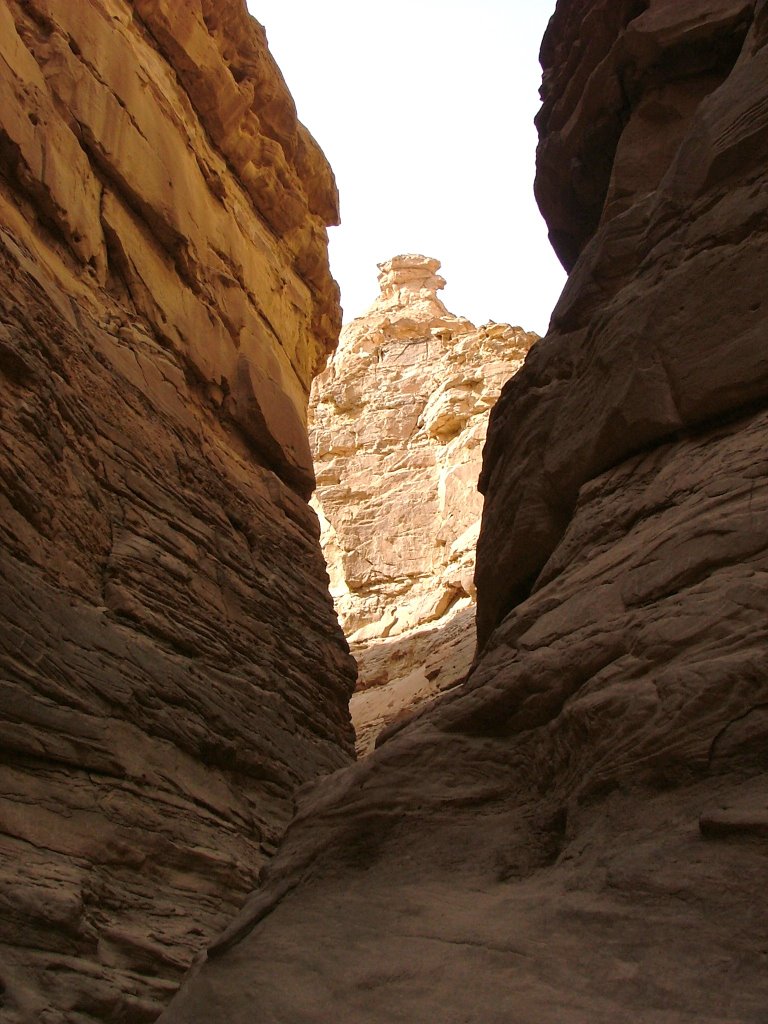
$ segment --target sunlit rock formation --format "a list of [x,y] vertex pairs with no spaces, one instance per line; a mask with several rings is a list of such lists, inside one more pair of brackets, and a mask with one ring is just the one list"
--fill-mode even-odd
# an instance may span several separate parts
[[358,691],[350,704],[360,750],[369,750],[379,730],[397,716],[411,711],[466,674],[474,653],[474,556],[483,505],[477,486],[489,412],[505,381],[519,369],[536,336],[505,324],[489,323],[479,328],[448,311],[436,293],[445,286],[437,260],[410,253],[379,264],[380,295],[365,314],[347,325],[327,369],[314,380],[310,403],[310,438],[314,454],[318,488],[313,500],[323,524],[322,540],[337,609],[359,667]]
[[306,791],[263,888],[201,963],[166,1016],[166,1024],[235,1024],[263,1020],[557,1022],[572,1024],[757,1024],[768,1005],[768,890],[765,885],[768,827],[768,385],[766,277],[768,247],[768,5],[762,0],[560,0],[543,45],[544,85],[538,194],[570,276],[545,337],[506,388],[492,415],[482,476],[486,496],[477,575],[483,654],[468,680],[393,734],[367,759]]
[[222,927],[254,885],[291,812],[294,788],[349,761],[353,742],[346,704],[355,673],[329,599],[315,516],[305,503],[314,483],[304,417],[311,378],[334,344],[340,321],[337,290],[327,269],[325,224],[337,221],[337,196],[330,169],[302,125],[259,27],[239,0],[0,1],[0,693],[0,1017],[4,1024],[151,1021],[158,1015],[196,951]]

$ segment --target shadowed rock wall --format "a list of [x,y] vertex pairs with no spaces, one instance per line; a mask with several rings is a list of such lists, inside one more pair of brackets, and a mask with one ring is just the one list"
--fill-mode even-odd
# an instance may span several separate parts
[[394,734],[367,759],[307,791],[262,890],[191,977],[164,1019],[170,1024],[245,1024],[254,1018],[289,1020],[608,1024],[629,1020],[646,1024],[759,1024],[768,1005],[766,867],[768,827],[768,501],[765,264],[768,257],[768,6],[765,2],[560,0],[543,48],[545,87],[538,191],[558,247],[572,271],[547,337],[538,343],[495,407],[484,461],[486,501],[477,572],[483,653],[467,681]]
[[355,675],[327,591],[316,517],[304,502],[314,484],[305,421],[309,384],[336,340],[341,312],[327,264],[325,224],[337,221],[336,188],[324,158],[302,125],[259,27],[239,0],[53,2],[0,0],[0,694],[0,1015],[5,1023],[154,1020],[193,955],[238,908],[290,818],[294,788],[349,761],[353,738],[346,706]]
[[763,298],[754,291],[766,259],[765,238],[757,226],[762,213],[762,161],[766,147],[761,98],[754,91],[765,61],[759,20],[750,33],[754,0],[658,1],[648,4],[591,4],[559,5],[543,44],[545,99],[540,113],[537,192],[557,249],[572,272],[553,315],[546,346],[535,349],[521,374],[508,383],[490,427],[480,487],[487,493],[483,532],[477,554],[478,630],[481,646],[504,614],[527,594],[568,526],[581,486],[630,455],[747,408],[768,395],[768,365],[762,343]]

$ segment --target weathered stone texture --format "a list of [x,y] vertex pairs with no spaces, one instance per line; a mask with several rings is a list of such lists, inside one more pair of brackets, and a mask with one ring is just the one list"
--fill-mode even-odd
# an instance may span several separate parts
[[[755,3],[730,0],[656,1],[613,38],[609,56],[581,71],[594,84],[598,114],[577,98],[564,54],[582,31],[570,4],[559,5],[542,52],[560,61],[545,72],[548,96],[540,116],[541,143],[538,194],[551,223],[561,224],[554,210],[562,197],[577,195],[580,176],[601,181],[603,151],[589,149],[596,123],[611,122],[618,141],[601,196],[605,203],[584,234],[578,226],[589,204],[576,203],[571,230],[583,248],[554,313],[550,334],[507,389],[491,426],[481,486],[491,492],[485,507],[484,535],[478,547],[479,633],[481,644],[507,610],[526,596],[567,525],[581,485],[634,452],[761,399],[768,389],[768,363],[762,343],[762,297],[753,293],[768,258],[765,234],[756,228],[766,202],[761,185],[766,142],[762,111],[762,66],[768,58],[761,44],[759,23],[747,34]],[[592,3],[586,24],[610,25],[614,5]],[[632,101],[619,109],[610,97],[619,86]],[[550,179],[553,163],[563,178]]]
[[245,1024],[255,1013],[275,1020],[553,1022],[573,1024],[759,1024],[768,1005],[766,851],[768,812],[768,501],[765,265],[768,252],[768,4],[720,0],[652,0],[631,5],[607,0],[560,0],[543,51],[546,66],[539,195],[571,274],[549,330],[504,392],[492,415],[483,472],[486,500],[477,571],[483,653],[469,680],[389,737],[371,757],[307,792],[259,898],[212,951],[167,1013],[168,1024]]
[[295,787],[348,761],[353,746],[347,703],[355,674],[327,592],[316,518],[304,501],[314,482],[304,420],[310,380],[334,343],[339,321],[338,295],[327,268],[324,224],[337,218],[335,185],[324,158],[301,125],[259,27],[239,0],[53,2],[0,0],[0,691],[0,1016],[5,1024],[153,1020],[193,956],[225,922],[251,889],[290,815]]
[[359,757],[369,754],[376,744],[382,742],[393,728],[398,728],[417,711],[444,692],[460,684],[470,669],[476,649],[475,606],[469,605],[450,612],[433,623],[414,628],[396,636],[351,643],[351,650],[358,667],[357,688],[350,701],[350,711],[356,734],[356,749]]
[[520,366],[537,335],[494,321],[479,327],[449,312],[436,293],[445,286],[436,260],[410,253],[379,264],[380,294],[367,312],[346,326],[327,369],[313,381],[310,403],[310,440],[314,452],[318,486],[313,502],[323,523],[322,540],[337,609],[359,667],[358,689],[378,691],[355,696],[350,707],[358,736],[358,750],[368,751],[378,730],[395,716],[416,707],[467,673],[474,651],[474,613],[464,614],[444,637],[445,657],[454,667],[441,666],[441,628],[474,602],[474,554],[483,506],[477,486],[489,412],[504,383]]

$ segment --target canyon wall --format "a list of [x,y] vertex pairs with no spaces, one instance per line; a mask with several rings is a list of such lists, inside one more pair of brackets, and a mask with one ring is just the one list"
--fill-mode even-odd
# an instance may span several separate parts
[[765,882],[768,830],[768,462],[768,325],[764,283],[768,244],[768,4],[763,0],[560,0],[543,44],[544,81],[537,192],[556,247],[571,273],[546,337],[537,343],[493,410],[482,473],[486,498],[477,569],[481,656],[468,680],[391,735],[369,758],[307,789],[263,887],[200,962],[163,1019],[170,1024],[246,1024],[256,1016],[276,1020],[549,1022],[576,1024],[759,1024],[768,1004],[768,899]]
[[323,525],[321,538],[337,610],[358,666],[358,690],[350,705],[360,752],[369,751],[378,732],[390,721],[412,711],[466,674],[475,651],[473,562],[483,503],[477,485],[489,413],[505,381],[519,369],[536,336],[511,325],[490,322],[480,328],[448,311],[436,293],[445,286],[439,261],[415,254],[397,256],[379,265],[380,294],[366,313],[346,325],[328,368],[315,379],[311,391],[309,428],[318,484],[313,501]]
[[0,597],[0,1018],[5,1022],[153,1021],[195,953],[225,924],[254,885],[292,812],[295,787],[349,762],[354,742],[347,707],[355,672],[329,598],[316,518],[305,502],[314,485],[305,411],[312,376],[325,362],[340,329],[338,291],[328,272],[326,225],[338,221],[336,185],[323,156],[302,125],[260,27],[239,0],[0,1]]

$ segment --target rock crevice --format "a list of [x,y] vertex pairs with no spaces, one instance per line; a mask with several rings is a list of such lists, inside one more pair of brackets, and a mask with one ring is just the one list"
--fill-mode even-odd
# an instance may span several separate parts
[[224,956],[201,965],[166,1013],[167,1024],[246,1024],[255,1012],[285,1020],[452,1021],[567,1021],[573,1024],[756,1022],[766,1007],[766,768],[768,504],[764,271],[768,249],[764,95],[768,84],[765,5],[747,0],[559,0],[543,47],[544,89],[537,194],[570,275],[548,331],[504,390],[491,415],[482,476],[485,501],[477,558],[479,658],[466,680],[391,733],[371,756],[307,791],[270,871],[267,892],[295,883],[290,895]]

